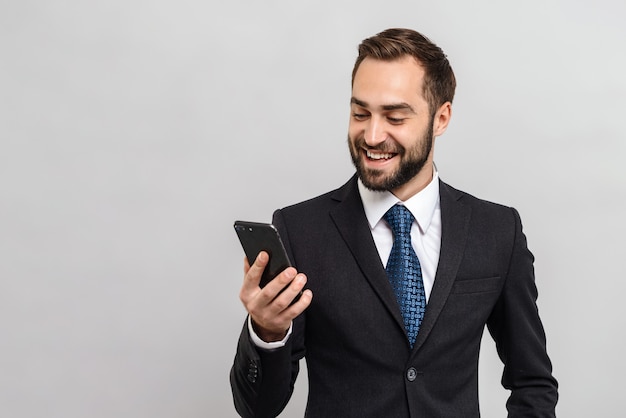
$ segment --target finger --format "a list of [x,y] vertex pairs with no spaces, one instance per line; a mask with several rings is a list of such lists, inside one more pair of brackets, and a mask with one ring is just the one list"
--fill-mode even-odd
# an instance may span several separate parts
[[266,301],[267,305],[276,298],[276,297],[283,289],[291,284],[297,276],[297,270],[292,267],[288,267],[280,273],[277,276],[264,286],[262,298]]
[[273,307],[277,312],[277,314],[287,309],[294,301],[294,299],[300,295],[307,281],[307,278],[305,274],[300,273],[293,279],[287,287],[283,286],[281,289],[281,293],[278,294],[272,302]]
[[260,291],[259,283],[264,269],[269,260],[269,256],[264,251],[258,254],[254,264],[250,265],[247,258],[244,259],[244,278],[242,286],[240,290],[239,297],[246,308],[252,299],[253,300]]
[[310,305],[312,301],[313,295],[312,291],[309,289],[305,289],[307,290],[303,290],[298,300],[294,303],[290,305],[279,314],[277,319],[286,323],[291,323],[294,319],[305,311]]
[[261,251],[257,256],[253,264],[251,266],[246,258],[244,265],[244,270],[245,274],[244,279],[244,288],[253,288],[258,287],[261,277],[266,266],[269,260],[269,256],[265,251]]
[[[257,285],[256,290],[242,289],[242,300],[249,313],[261,316],[265,319],[261,322],[267,321],[271,318],[278,316],[289,304],[301,290],[306,282],[306,278],[303,274],[298,275],[296,269],[292,267],[288,267],[261,289]],[[287,297],[283,296],[284,290],[287,291]],[[244,294],[244,291],[249,293]],[[297,276],[299,279],[295,280]]]

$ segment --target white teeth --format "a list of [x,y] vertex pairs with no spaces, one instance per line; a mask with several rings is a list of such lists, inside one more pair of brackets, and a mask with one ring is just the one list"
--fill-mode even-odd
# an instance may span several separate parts
[[373,153],[369,150],[366,150],[366,153],[367,157],[375,160],[384,159],[388,159],[392,158],[393,155],[389,153]]

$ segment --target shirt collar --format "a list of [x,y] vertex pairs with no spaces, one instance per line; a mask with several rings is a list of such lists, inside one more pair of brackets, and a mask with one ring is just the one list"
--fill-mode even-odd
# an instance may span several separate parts
[[389,191],[373,191],[366,188],[359,178],[358,183],[358,187],[370,228],[374,229],[381,220],[385,213],[395,204],[400,203],[406,206],[413,215],[422,233],[426,233],[431,223],[434,214],[439,202],[439,179],[437,170],[434,168],[432,181],[421,191],[404,202],[401,201]]

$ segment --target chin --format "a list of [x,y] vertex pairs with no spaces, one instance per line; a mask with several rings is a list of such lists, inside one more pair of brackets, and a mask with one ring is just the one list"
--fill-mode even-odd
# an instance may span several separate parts
[[390,190],[388,186],[391,180],[393,180],[393,175],[387,175],[383,174],[380,170],[366,170],[366,172],[358,171],[358,175],[365,187],[371,190],[376,191],[386,191]]

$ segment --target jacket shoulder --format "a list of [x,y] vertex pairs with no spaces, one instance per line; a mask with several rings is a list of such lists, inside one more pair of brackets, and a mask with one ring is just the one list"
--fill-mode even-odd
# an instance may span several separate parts
[[457,189],[442,181],[440,181],[440,197],[442,201],[453,201],[463,205],[469,206],[473,209],[482,210],[489,212],[493,212],[497,213],[502,212],[510,213],[514,209],[511,207],[504,204],[483,199],[464,191]]
[[284,207],[275,211],[281,213],[285,216],[300,216],[304,214],[309,215],[317,213],[325,213],[342,201],[351,196],[355,196],[354,193],[358,196],[358,190],[356,176],[354,176],[340,187],[307,200]]
[[440,182],[440,200],[442,216],[453,214],[460,207],[468,208],[471,212],[472,224],[486,230],[492,230],[508,231],[512,232],[516,229],[521,228],[521,221],[519,213],[512,207],[502,204],[479,198],[471,194],[457,189],[443,182]]

